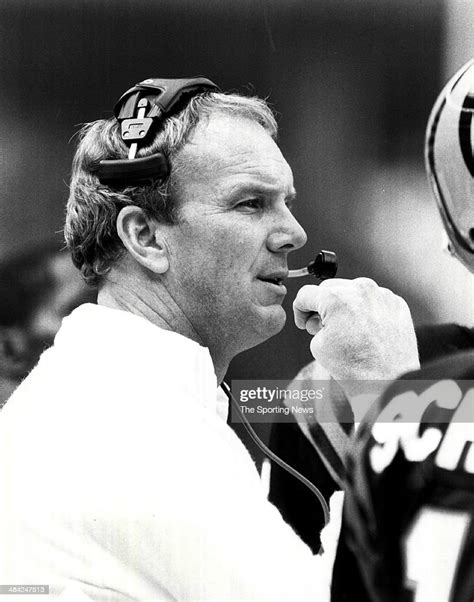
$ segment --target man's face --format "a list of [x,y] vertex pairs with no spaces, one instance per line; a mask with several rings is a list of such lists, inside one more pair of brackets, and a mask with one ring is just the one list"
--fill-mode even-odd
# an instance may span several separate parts
[[180,153],[175,177],[180,215],[179,223],[169,228],[167,241],[170,255],[170,269],[167,274],[167,287],[205,346],[219,345],[235,353],[258,344],[281,330],[286,320],[285,312],[281,306],[286,290],[281,280],[287,276],[287,254],[305,244],[307,235],[289,210],[295,194],[291,170],[274,141],[262,127],[251,121],[216,113],[199,126]]

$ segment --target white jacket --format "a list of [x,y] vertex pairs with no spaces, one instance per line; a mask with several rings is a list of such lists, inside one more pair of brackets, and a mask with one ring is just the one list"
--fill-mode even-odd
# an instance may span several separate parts
[[49,584],[51,595],[70,600],[226,600],[328,600],[332,553],[315,558],[265,497],[256,469],[244,446],[225,422],[225,411],[216,397],[216,379],[208,350],[178,334],[160,329],[142,318],[129,313],[92,305],[83,305],[65,319],[52,348],[43,354],[39,363],[6,404],[0,415],[0,584]]

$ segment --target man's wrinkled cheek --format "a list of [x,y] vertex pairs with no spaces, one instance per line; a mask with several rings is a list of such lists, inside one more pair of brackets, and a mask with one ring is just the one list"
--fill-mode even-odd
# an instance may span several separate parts
[[241,239],[235,239],[227,233],[219,233],[214,237],[212,245],[213,251],[213,256],[219,265],[219,270],[227,272],[229,274],[236,274],[242,271],[248,263],[247,258],[249,254],[249,245]]

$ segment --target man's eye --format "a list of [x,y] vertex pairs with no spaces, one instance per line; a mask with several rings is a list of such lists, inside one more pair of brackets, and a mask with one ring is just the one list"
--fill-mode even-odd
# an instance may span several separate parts
[[250,199],[248,199],[237,204],[236,208],[238,209],[247,210],[245,209],[252,210],[261,209],[263,204],[263,203],[262,199],[254,198]]

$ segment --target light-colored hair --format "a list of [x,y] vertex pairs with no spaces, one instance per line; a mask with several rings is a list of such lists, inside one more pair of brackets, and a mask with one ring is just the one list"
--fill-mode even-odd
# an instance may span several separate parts
[[[125,250],[117,232],[116,223],[118,214],[124,206],[133,205],[142,208],[147,215],[166,223],[176,223],[179,219],[174,188],[173,169],[179,161],[176,156],[188,140],[194,129],[200,121],[215,113],[223,113],[257,122],[275,139],[277,132],[277,125],[272,111],[264,100],[254,97],[213,92],[197,95],[177,114],[167,118],[149,145],[140,149],[137,156],[144,157],[160,151],[165,155],[170,166],[170,174],[164,179],[151,179],[143,184],[118,188],[109,187],[100,183],[97,172],[100,160],[128,158],[128,148],[121,139],[119,124],[116,119],[100,120],[85,125],[79,133],[79,143],[74,157],[64,232],[66,241],[71,253],[74,264],[81,272],[86,281],[92,284],[98,284]],[[179,164],[180,178],[185,174],[186,166]]]

